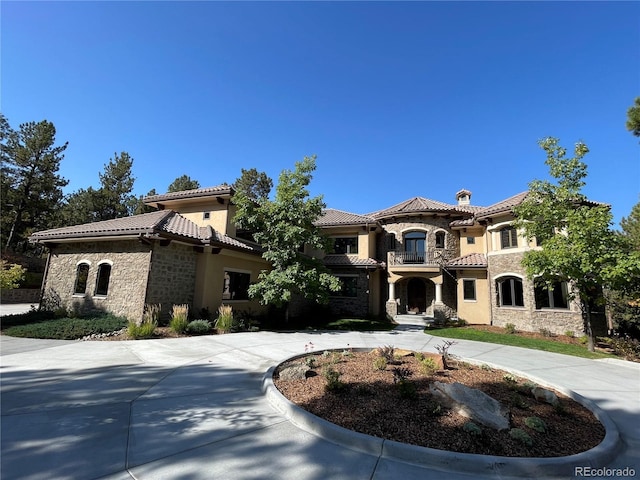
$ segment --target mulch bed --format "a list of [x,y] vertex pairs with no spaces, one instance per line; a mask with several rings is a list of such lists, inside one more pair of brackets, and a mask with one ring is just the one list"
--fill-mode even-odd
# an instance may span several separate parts
[[[296,359],[281,365],[274,375],[274,384],[284,396],[302,408],[337,425],[359,432],[391,440],[432,448],[466,453],[515,457],[554,457],[571,455],[591,449],[603,440],[606,430],[588,409],[562,394],[555,392],[560,400],[559,408],[537,401],[530,392],[531,385],[525,385],[526,379],[517,378],[516,382],[505,380],[506,372],[460,362],[453,368],[443,370],[439,355],[423,354],[438,361],[439,370],[431,375],[424,373],[421,363],[412,352],[405,352],[383,371],[374,368],[374,360],[380,353],[374,351],[327,355],[313,354],[315,365],[304,380],[281,381],[277,373],[289,364],[305,364],[305,358]],[[511,437],[508,430],[499,432],[483,426],[481,435],[473,435],[462,428],[470,420],[441,406],[429,393],[428,386],[432,381],[447,382],[459,382],[469,387],[480,389],[510,409],[510,428],[519,428],[525,431],[533,441],[531,447]],[[403,395],[392,374],[395,368],[407,369],[409,381],[415,386],[416,395],[412,397]],[[344,387],[336,391],[326,391],[327,381],[323,373],[329,366],[339,372]],[[543,420],[548,429],[543,434],[525,425],[526,417],[537,417]]]

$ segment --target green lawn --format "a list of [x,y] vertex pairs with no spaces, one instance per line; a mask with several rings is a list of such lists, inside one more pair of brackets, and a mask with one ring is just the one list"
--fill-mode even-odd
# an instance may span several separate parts
[[608,358],[617,358],[613,355],[597,352],[590,352],[584,345],[567,344],[552,340],[541,339],[522,337],[515,334],[497,333],[484,331],[471,328],[461,328],[456,328],[428,329],[424,331],[433,336],[477,341],[540,350],[557,353],[593,359]]

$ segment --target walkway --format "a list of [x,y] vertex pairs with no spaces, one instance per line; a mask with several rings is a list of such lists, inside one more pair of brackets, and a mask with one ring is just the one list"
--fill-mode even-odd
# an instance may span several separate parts
[[[303,351],[312,342],[316,351],[328,348],[395,346],[401,348],[434,352],[441,339],[423,334],[420,328],[404,324],[394,331],[370,333],[348,332],[247,333],[175,339],[116,342],[60,342],[0,337],[1,367],[1,470],[3,479],[94,479],[119,480],[204,479],[381,480],[506,478],[499,473],[481,472],[470,474],[447,472],[360,451],[335,444],[297,427],[267,401],[261,390],[262,376],[273,364]],[[625,442],[619,454],[607,465],[590,465],[594,467],[632,467],[640,474],[640,367],[626,362],[606,362],[461,340],[451,351],[457,355],[521,371],[546,382],[564,386],[596,402],[615,421]],[[558,478],[573,478],[574,471],[557,471]]]

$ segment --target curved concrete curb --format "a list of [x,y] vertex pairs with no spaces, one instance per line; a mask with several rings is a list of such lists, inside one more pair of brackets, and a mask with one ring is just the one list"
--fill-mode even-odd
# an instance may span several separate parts
[[[344,428],[313,415],[290,401],[279,392],[273,382],[273,375],[277,366],[273,366],[264,374],[262,386],[263,393],[274,408],[284,415],[297,427],[331,442],[342,445],[350,449],[391,460],[458,473],[491,474],[534,478],[573,475],[576,467],[588,467],[597,468],[610,462],[621,452],[622,444],[618,429],[607,413],[591,401],[572,391],[520,372],[494,364],[472,360],[460,359],[475,364],[485,364],[512,373],[563,393],[591,410],[604,427],[606,432],[605,437],[601,443],[592,449],[571,456],[546,458],[493,456],[453,452],[406,444],[360,433]],[[300,354],[285,359],[281,363],[303,357],[308,354]],[[371,351],[367,348],[355,348],[356,351]]]

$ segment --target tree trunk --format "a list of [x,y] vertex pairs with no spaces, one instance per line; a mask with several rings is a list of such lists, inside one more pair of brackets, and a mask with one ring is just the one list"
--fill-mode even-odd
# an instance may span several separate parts
[[595,345],[592,327],[591,322],[591,313],[590,306],[588,301],[583,301],[583,317],[585,332],[587,336],[588,340],[588,344],[587,344],[589,352],[595,352]]

